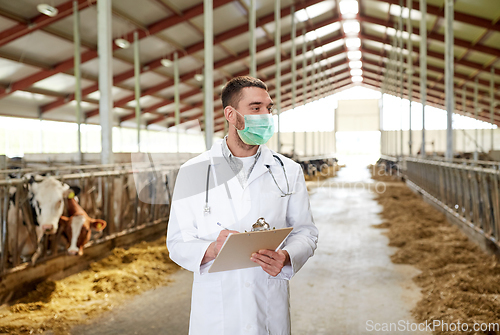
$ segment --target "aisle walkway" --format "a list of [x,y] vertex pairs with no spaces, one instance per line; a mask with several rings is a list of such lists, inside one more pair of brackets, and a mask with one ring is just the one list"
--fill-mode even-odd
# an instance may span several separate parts
[[[296,276],[291,282],[292,330],[294,335],[310,335],[390,334],[391,332],[367,331],[367,322],[380,323],[414,322],[409,311],[420,298],[419,290],[410,278],[419,273],[413,267],[391,264],[389,256],[395,251],[387,246],[388,240],[381,231],[370,226],[381,222],[377,214],[381,210],[365,183],[372,183],[366,168],[352,168],[341,171],[337,177],[316,188],[311,196],[311,204],[315,221],[320,231],[320,242],[315,255]],[[191,281],[191,273],[180,271],[174,277],[175,281],[172,285],[147,292],[134,298],[128,305],[121,306],[91,324],[78,326],[72,330],[72,335],[131,334],[187,334]],[[328,187],[331,182],[336,187]],[[392,332],[398,334],[411,332]],[[345,182],[346,188],[340,187]]]
[[388,238],[382,234],[383,230],[371,227],[381,222],[378,214],[382,209],[374,199],[375,194],[371,192],[369,171],[363,167],[353,167],[341,170],[336,178],[320,183],[320,187],[313,189],[310,199],[315,221],[320,231],[318,248],[315,255],[294,278],[291,283],[292,329],[295,335],[348,334],[423,334],[416,332],[377,332],[368,326],[382,323],[415,322],[409,312],[420,298],[420,291],[411,279],[419,271],[410,266],[392,264],[389,257],[395,250],[387,246]]

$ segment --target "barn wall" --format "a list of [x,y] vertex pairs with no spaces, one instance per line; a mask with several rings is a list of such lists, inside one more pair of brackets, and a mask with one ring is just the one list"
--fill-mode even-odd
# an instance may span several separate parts
[[[295,153],[300,156],[329,155],[333,154],[335,151],[335,137],[333,131],[327,132],[319,132],[295,132]],[[279,135],[281,136],[282,148],[281,152],[289,155],[292,151],[293,145],[293,132],[283,132]],[[266,145],[272,150],[277,151],[277,134],[276,132]]]
[[[475,152],[475,129],[457,129],[453,131],[455,152]],[[425,130],[426,142],[426,154],[439,153],[444,153],[446,150],[446,130]],[[382,153],[388,155],[395,155],[400,153],[401,136],[399,131],[382,131]],[[478,135],[479,152],[483,151],[488,152],[492,149],[490,137],[491,129],[478,129]],[[415,155],[420,149],[422,141],[422,130],[413,130],[412,135],[413,143],[412,154]],[[409,135],[409,131],[403,131],[403,153],[406,155],[410,154],[408,145]],[[493,129],[494,137],[494,150],[500,150],[500,129]]]
[[365,100],[340,100],[338,103],[338,107],[335,112],[335,127],[337,131],[347,132],[354,131],[378,131],[380,128],[379,103],[379,99],[367,99]]

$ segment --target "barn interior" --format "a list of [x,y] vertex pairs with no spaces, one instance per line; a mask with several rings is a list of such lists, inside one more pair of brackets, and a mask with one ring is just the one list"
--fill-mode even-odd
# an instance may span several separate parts
[[[221,100],[222,87],[235,76],[251,76],[263,80],[273,101],[274,134],[266,146],[301,165],[307,184],[313,217],[320,232],[318,251],[290,283],[292,334],[328,334],[401,333],[402,329],[384,329],[404,319],[404,331],[432,334],[469,333],[473,328],[476,334],[500,334],[500,264],[500,129],[500,1],[489,0],[0,0],[0,305],[0,333],[95,334],[173,333],[188,333],[192,274],[171,262],[164,244],[175,182],[181,165],[208,149],[229,132]],[[61,193],[64,205],[53,217],[52,234],[40,233],[37,213],[35,188]],[[85,212],[89,235],[80,243],[65,230],[76,210]],[[418,325],[434,322],[434,327],[419,329]]]

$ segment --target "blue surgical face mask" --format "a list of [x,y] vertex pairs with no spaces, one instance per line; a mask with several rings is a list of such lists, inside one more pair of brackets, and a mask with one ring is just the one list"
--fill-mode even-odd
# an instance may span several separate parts
[[271,114],[243,115],[236,111],[240,115],[244,118],[245,127],[242,131],[236,128],[239,136],[243,142],[249,145],[261,145],[267,143],[269,139],[273,136],[274,132],[274,122],[273,118]]

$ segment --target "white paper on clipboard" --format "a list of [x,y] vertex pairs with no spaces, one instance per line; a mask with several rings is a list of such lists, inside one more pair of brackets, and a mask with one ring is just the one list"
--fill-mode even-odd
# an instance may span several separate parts
[[254,267],[260,266],[258,264],[250,260],[252,253],[256,252],[263,249],[276,250],[283,242],[294,228],[282,228],[278,229],[241,233],[237,233],[229,235],[215,260],[208,271],[210,273]]

